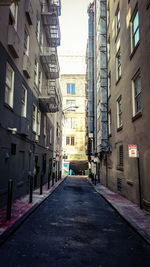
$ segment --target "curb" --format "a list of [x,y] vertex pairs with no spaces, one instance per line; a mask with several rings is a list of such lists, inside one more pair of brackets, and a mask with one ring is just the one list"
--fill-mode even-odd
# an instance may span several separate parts
[[62,182],[64,182],[67,177],[63,177],[65,178],[62,178],[56,186],[55,185],[53,186],[51,191],[48,193],[44,195],[43,196],[41,199],[34,203],[36,204],[32,207],[20,218],[7,230],[2,234],[0,236],[0,245],[1,247],[3,243],[15,232],[16,232],[17,229],[26,221],[28,217],[34,213],[34,211],[36,211],[38,207],[44,203],[44,201],[46,201],[49,196],[57,189]]
[[143,240],[150,245],[150,237],[146,235],[144,231],[135,223],[131,221],[129,217],[127,215],[123,215],[125,214],[119,209],[104,195],[99,191],[98,191],[90,180],[91,179],[87,179],[88,181],[93,187],[98,194],[100,194],[101,197],[111,205],[114,210],[115,208],[115,211],[119,214],[121,218],[123,218],[134,231],[141,237],[142,237]]

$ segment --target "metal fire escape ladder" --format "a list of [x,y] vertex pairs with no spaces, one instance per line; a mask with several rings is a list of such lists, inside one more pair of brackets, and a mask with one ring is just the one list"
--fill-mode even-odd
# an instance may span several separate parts
[[106,0],[100,0],[100,48],[99,46],[100,54],[100,120],[101,126],[100,124],[101,130],[101,134],[100,151],[108,151],[108,119],[107,114],[108,110],[107,99],[107,15]]

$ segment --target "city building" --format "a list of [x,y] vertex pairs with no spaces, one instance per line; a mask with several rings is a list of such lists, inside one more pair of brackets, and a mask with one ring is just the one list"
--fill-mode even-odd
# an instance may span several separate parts
[[7,186],[9,178],[13,180],[13,199],[25,194],[29,191],[29,181],[30,175],[34,175],[34,188],[39,187],[41,175],[44,184],[54,171],[57,176],[61,164],[55,161],[61,161],[60,149],[58,149],[58,144],[61,145],[61,118],[58,114],[61,107],[61,95],[59,83],[59,65],[57,53],[57,46],[60,45],[60,37],[59,18],[61,11],[61,4],[59,0],[40,1],[38,0],[19,0],[6,6],[1,4],[0,9],[0,95],[0,110],[1,114],[0,119],[0,183],[0,205],[4,204],[7,199]]
[[60,82],[63,100],[62,110],[63,116],[63,139],[62,143],[63,153],[63,172],[66,173],[70,172],[72,174],[85,174],[85,170],[89,169],[88,168],[87,163],[87,157],[85,153],[85,108],[86,104],[85,89],[86,82],[85,79],[85,75],[79,74],[62,74],[61,77]]
[[[149,119],[148,115],[150,110],[149,100],[150,96],[149,92],[150,82],[149,70],[150,66],[150,55],[149,51],[150,39],[150,33],[149,29],[150,25],[150,1],[144,1],[140,0],[134,1],[130,0],[120,1],[95,1],[94,2],[95,7],[94,12],[94,38],[95,42],[94,51],[94,87],[93,94],[97,99],[97,111],[94,115],[97,121],[97,128],[94,133],[96,137],[97,148],[94,152],[97,178],[100,182],[109,188],[113,191],[118,192],[122,195],[145,209],[150,210],[150,172],[149,168],[150,150],[149,125]],[[103,100],[106,108],[103,114],[102,104]],[[102,144],[106,136],[105,150]],[[106,55],[107,50],[107,66],[105,63]],[[103,75],[98,78],[99,73],[103,73]],[[107,83],[105,74],[107,72]],[[104,123],[108,126],[106,130]],[[104,114],[104,121],[102,118]],[[95,94],[95,88],[97,93]],[[99,107],[98,103],[101,103]]]

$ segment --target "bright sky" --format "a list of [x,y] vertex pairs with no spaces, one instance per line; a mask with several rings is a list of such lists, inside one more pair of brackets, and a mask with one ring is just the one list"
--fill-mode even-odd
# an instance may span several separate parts
[[[63,74],[80,74],[85,73],[85,58],[83,57],[75,57],[76,55],[80,55],[85,56],[86,50],[88,31],[88,20],[87,9],[90,2],[89,0],[61,0],[61,6],[62,6],[60,19],[61,41],[61,45],[58,49],[59,60],[60,68],[60,73]],[[74,57],[69,57],[69,55],[74,55]]]

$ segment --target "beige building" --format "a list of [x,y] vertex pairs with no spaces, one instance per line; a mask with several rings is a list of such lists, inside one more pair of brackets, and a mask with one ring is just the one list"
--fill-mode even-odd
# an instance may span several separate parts
[[64,168],[73,169],[74,173],[79,174],[83,171],[84,172],[87,168],[87,157],[85,153],[85,106],[86,102],[85,93],[85,75],[70,74],[70,75],[65,74],[61,76],[60,83],[63,100],[63,106],[62,104],[63,110],[63,148],[64,160],[63,165],[67,167]]

